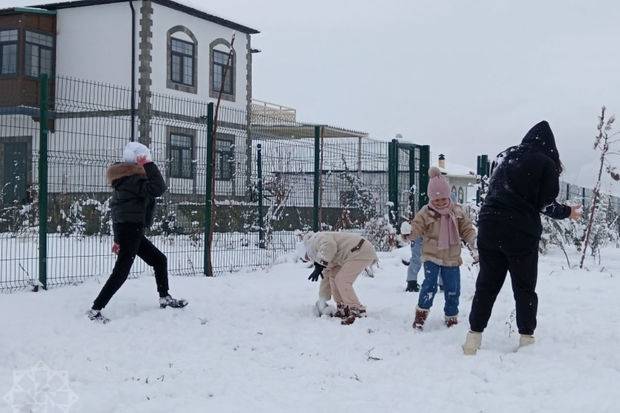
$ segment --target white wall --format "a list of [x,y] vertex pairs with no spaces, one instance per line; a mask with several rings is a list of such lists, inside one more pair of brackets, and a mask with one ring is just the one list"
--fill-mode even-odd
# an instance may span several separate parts
[[[223,102],[228,106],[233,106],[245,110],[247,105],[246,80],[246,53],[247,43],[245,34],[203,19],[189,15],[173,9],[153,3],[153,24],[152,28],[153,36],[152,41],[153,45],[152,54],[152,91],[164,93],[187,99],[198,100],[214,100],[209,97],[209,46],[212,41],[222,38],[230,42],[233,33],[236,33],[234,48],[236,52],[236,60],[235,87],[236,97],[235,102]],[[168,89],[166,85],[167,77],[167,33],[169,29],[180,24],[190,29],[198,41],[197,54],[197,94],[182,92]]]
[[[111,4],[63,9],[58,10],[57,17],[56,72],[59,75],[104,82],[129,87],[131,83],[131,11],[128,3]],[[140,2],[133,2],[136,9],[136,23],[139,24],[139,14]],[[138,29],[136,35],[139,40]]]
[[[235,89],[236,97],[235,102],[225,101],[226,105],[245,110],[247,103],[246,55],[247,43],[245,34],[203,19],[153,3],[152,50],[152,79],[151,92],[162,93],[191,100],[214,101],[209,96],[209,45],[214,40],[220,38],[230,41],[232,34],[236,33],[235,45],[236,57]],[[113,4],[71,8],[58,10],[57,17],[56,71],[58,75],[103,82],[129,87],[131,83],[131,11],[128,3]],[[198,41],[197,56],[197,94],[175,91],[166,87],[167,73],[167,30],[178,25],[183,25],[193,32]],[[140,30],[140,12],[141,2],[135,0],[134,5],[136,12],[136,82],[138,78]]]

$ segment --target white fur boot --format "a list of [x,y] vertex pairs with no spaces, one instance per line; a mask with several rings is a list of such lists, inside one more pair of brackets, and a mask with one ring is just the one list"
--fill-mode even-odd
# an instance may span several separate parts
[[524,334],[520,335],[519,344],[519,346],[517,350],[523,347],[528,346],[535,343],[535,337],[532,335],[522,335]]
[[481,341],[482,333],[478,332],[469,331],[466,336],[466,340],[462,347],[465,355],[476,355],[477,351],[481,345]]
[[334,307],[329,305],[325,299],[321,298],[319,298],[319,299],[315,304],[313,311],[316,317],[320,317],[324,315],[330,316],[334,314],[336,311]]

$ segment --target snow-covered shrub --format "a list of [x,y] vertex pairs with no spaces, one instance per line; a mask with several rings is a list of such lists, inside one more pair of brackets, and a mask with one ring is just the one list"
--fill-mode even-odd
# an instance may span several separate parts
[[389,251],[396,247],[397,243],[397,235],[395,229],[386,217],[376,217],[371,219],[365,224],[364,231],[364,237],[370,241],[377,250],[384,251]]

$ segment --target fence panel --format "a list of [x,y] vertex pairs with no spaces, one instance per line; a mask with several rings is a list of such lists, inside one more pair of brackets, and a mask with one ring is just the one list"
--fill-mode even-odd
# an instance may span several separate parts
[[[316,222],[321,229],[373,231],[381,236],[388,211],[388,143],[370,140],[363,134],[338,128],[298,123],[290,113],[252,113],[224,104],[218,109],[213,171],[207,160],[208,102],[185,99],[165,94],[151,94],[146,102],[133,98],[131,88],[58,76],[49,82],[47,157],[46,202],[47,226],[44,238],[39,239],[38,164],[40,130],[38,96],[22,96],[20,90],[3,90],[3,101],[0,107],[0,146],[2,195],[0,204],[0,291],[37,286],[39,269],[46,274],[47,286],[74,284],[93,276],[108,277],[116,260],[110,249],[113,242],[110,203],[112,191],[106,175],[110,164],[121,161],[124,146],[133,139],[147,145],[167,184],[168,192],[158,199],[154,223],[146,235],[167,255],[170,275],[202,275],[205,271],[205,228],[207,224],[207,187],[213,177],[215,201],[212,218],[213,240],[210,257],[215,274],[271,265],[296,247],[300,231],[311,230]],[[410,201],[410,155],[407,151],[398,172],[402,186],[399,190],[399,203],[406,206]],[[262,189],[259,204],[257,145],[261,147]],[[151,271],[141,260],[136,260],[132,275]],[[47,256],[39,257],[38,248],[46,243]],[[318,199],[314,200],[315,178],[318,178]],[[132,109],[132,100],[139,106]]]
[[37,197],[38,193],[39,126],[37,120],[39,116],[39,108],[34,105],[5,106],[14,96],[18,96],[22,91],[17,88],[4,86],[1,92],[3,104],[0,108],[0,291],[9,291],[38,285],[38,247],[39,235],[38,226],[39,214]]

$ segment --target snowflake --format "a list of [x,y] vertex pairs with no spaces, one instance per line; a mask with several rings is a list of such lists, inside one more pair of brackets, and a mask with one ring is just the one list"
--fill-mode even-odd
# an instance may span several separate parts
[[78,397],[69,386],[69,380],[67,371],[57,371],[52,369],[41,361],[28,370],[17,370],[13,372],[13,386],[9,392],[4,396],[4,401],[11,406],[13,412],[35,412],[37,413],[68,412],[71,407],[78,399]]

